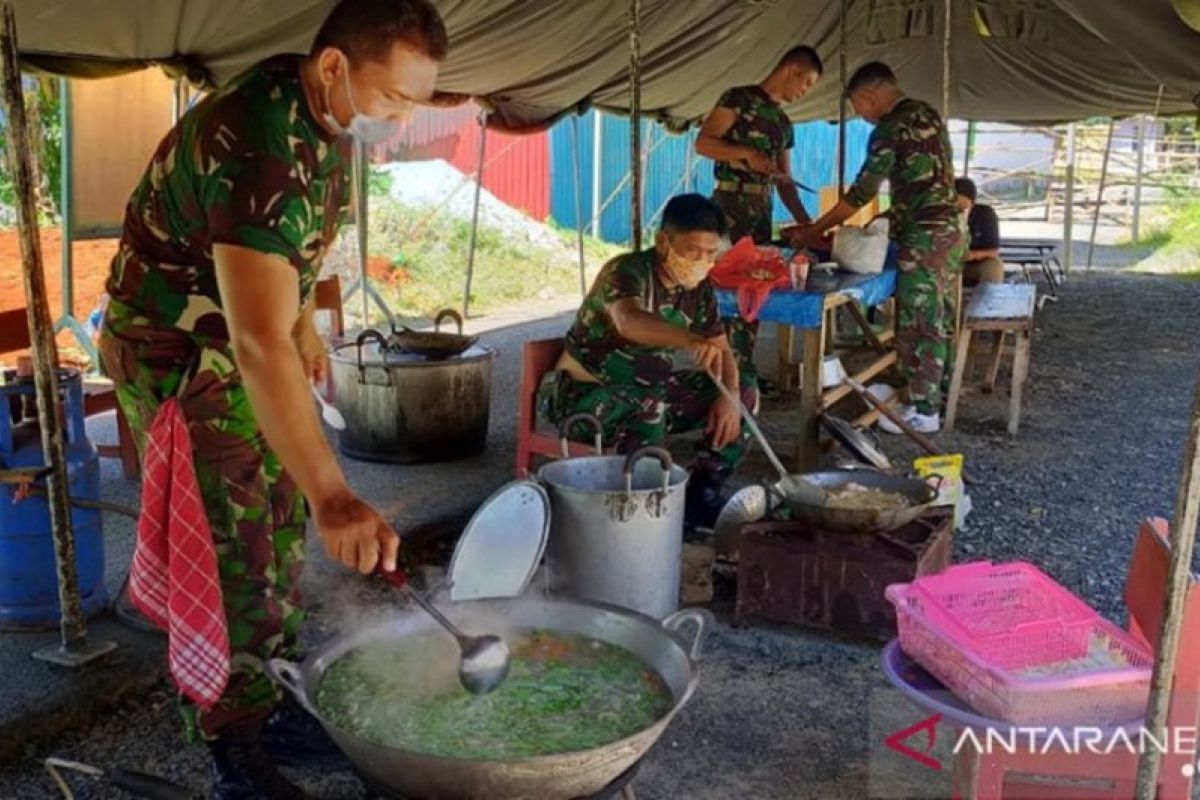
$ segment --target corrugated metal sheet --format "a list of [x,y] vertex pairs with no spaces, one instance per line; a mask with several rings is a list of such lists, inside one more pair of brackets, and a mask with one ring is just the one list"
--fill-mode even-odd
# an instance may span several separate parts
[[[518,136],[488,131],[482,185],[507,205],[522,209],[538,220],[545,220],[550,210],[549,139],[547,132]],[[375,152],[376,159],[405,161],[435,159],[444,159],[465,174],[473,173],[477,167],[479,140],[478,108],[471,103],[447,109],[419,109],[396,139]]]
[[[713,162],[691,154],[695,131],[680,135],[670,134],[660,125],[643,121],[642,139],[649,151],[645,171],[644,231],[656,227],[664,204],[669,197],[687,190],[710,194],[713,187]],[[564,119],[549,131],[550,217],[561,226],[574,228],[576,224],[571,127],[577,124],[580,144],[581,214],[589,232],[592,218],[595,111],[581,117]],[[602,114],[600,204],[608,203],[601,215],[600,236],[608,242],[628,243],[631,231],[629,173],[629,121],[624,118]],[[814,188],[833,184],[837,167],[837,126],[822,121],[795,125],[795,141],[792,153],[792,170],[797,179]],[[863,162],[871,126],[857,119],[848,124],[846,181],[851,181]],[[817,214],[817,197],[801,192],[801,197],[810,214]],[[791,218],[778,200],[775,204],[775,220],[785,222]]]

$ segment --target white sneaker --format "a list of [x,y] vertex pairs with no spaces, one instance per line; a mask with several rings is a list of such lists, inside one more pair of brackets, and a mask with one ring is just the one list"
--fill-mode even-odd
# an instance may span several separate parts
[[[919,433],[937,433],[940,429],[940,414],[920,414],[913,406],[905,405],[898,405],[894,407],[899,416],[911,427]],[[878,422],[880,430],[893,435],[899,435],[903,433],[902,429],[885,416],[880,416]]]

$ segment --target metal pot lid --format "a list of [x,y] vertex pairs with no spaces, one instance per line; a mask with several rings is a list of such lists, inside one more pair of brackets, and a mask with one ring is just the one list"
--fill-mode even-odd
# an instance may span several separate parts
[[882,470],[889,470],[892,466],[890,460],[860,431],[844,420],[824,413],[821,417],[822,423],[833,437],[851,453],[858,461]]
[[518,480],[507,484],[491,495],[477,510],[465,528],[456,546],[449,568],[450,596],[453,601],[517,596],[527,588],[540,562],[546,545],[550,521],[550,504],[545,488],[531,480]]

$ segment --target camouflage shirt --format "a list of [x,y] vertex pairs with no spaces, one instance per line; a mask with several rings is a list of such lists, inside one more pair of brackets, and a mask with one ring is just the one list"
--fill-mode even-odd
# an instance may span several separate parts
[[663,383],[673,370],[673,349],[635,344],[619,334],[607,310],[608,305],[625,298],[638,298],[644,309],[657,314],[668,322],[706,338],[712,338],[724,334],[713,288],[707,279],[690,291],[681,287],[667,288],[660,278],[655,251],[651,249],[616,257],[603,266],[565,338],[565,350],[593,376],[605,383],[651,385]]
[[947,129],[937,111],[926,102],[903,97],[879,122],[870,136],[867,158],[854,184],[845,195],[845,201],[859,208],[873,199],[884,179],[890,182],[891,204],[890,216],[892,237],[902,243],[916,233],[921,225],[959,225],[951,147]]
[[[735,114],[735,122],[723,138],[730,143],[751,147],[764,153],[774,160],[794,146],[794,135],[792,123],[781,106],[777,103],[758,84],[728,89],[717,102],[717,107],[728,109]],[[715,165],[714,176],[717,181],[733,181],[758,184],[766,182],[766,176],[718,160]]]
[[298,270],[301,302],[308,298],[326,251],[333,241],[348,187],[343,168],[349,157],[349,148],[321,129],[309,109],[300,84],[298,57],[279,57],[253,67],[191,109],[160,144],[128,204],[120,246],[107,283],[111,321],[149,328],[182,331],[208,342],[222,343],[228,340],[212,256],[214,244],[232,244],[281,257]]

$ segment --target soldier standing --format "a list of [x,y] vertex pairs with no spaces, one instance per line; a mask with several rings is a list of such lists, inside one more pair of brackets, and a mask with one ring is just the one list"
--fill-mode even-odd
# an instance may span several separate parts
[[[759,84],[736,87],[726,91],[703,123],[695,144],[697,154],[714,160],[715,191],[712,198],[725,214],[730,239],[733,243],[748,235],[758,244],[767,244],[772,238],[773,186],[797,223],[807,223],[811,221],[791,180],[790,152],[794,141],[792,124],[782,104],[795,102],[810,90],[822,73],[823,65],[815,50],[807,46],[798,46],[786,53],[768,76]],[[753,358],[759,323],[736,318],[726,323],[745,385],[767,388],[768,382],[758,377]]]
[[[920,432],[931,433],[940,429],[940,413],[951,359],[955,308],[954,291],[956,276],[961,272],[966,242],[954,184],[953,162],[948,131],[938,112],[927,103],[905,96],[889,66],[874,61],[858,68],[847,85],[847,95],[857,114],[875,125],[869,141],[867,158],[853,186],[838,205],[795,236],[796,247],[813,246],[824,231],[844,221],[876,195],[884,179],[889,181],[891,194],[890,235],[899,248],[897,290],[898,321],[896,345],[901,373],[908,384],[908,404],[899,410],[904,420]],[[884,418],[879,426],[890,433],[900,433],[899,428]]]
[[399,539],[386,520],[351,491],[321,429],[308,387],[326,369],[326,353],[312,322],[312,289],[345,207],[350,137],[373,143],[389,137],[414,104],[431,97],[448,38],[438,12],[425,0],[342,0],[329,13],[308,56],[280,56],[254,66],[190,110],[163,140],[129,202],[120,244],[107,284],[109,302],[100,343],[102,359],[141,450],[158,411],[174,398],[191,434],[191,456],[215,550],[231,658],[231,674],[220,699],[212,707],[184,706],[190,733],[207,743],[213,760],[212,798],[300,798],[303,793],[276,770],[274,758],[319,747],[320,728],[306,716],[272,716],[280,692],[262,669],[268,657],[295,657],[296,635],[303,613],[298,592],[304,557],[306,509],[311,504],[316,530],[331,557],[360,572],[395,568]]

